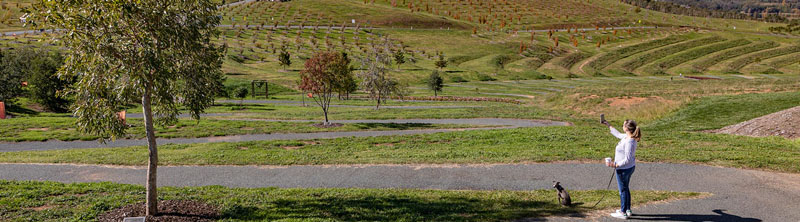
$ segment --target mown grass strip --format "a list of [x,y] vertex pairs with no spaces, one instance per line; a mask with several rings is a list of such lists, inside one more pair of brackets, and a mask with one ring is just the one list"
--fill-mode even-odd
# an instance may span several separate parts
[[770,41],[765,42],[760,42],[731,49],[723,51],[723,52],[709,56],[704,59],[698,61],[691,66],[697,71],[705,71],[710,67],[715,65],[723,61],[737,57],[746,54],[772,48],[778,47],[780,44]]
[[687,40],[689,37],[685,35],[675,35],[664,38],[655,40],[626,47],[609,52],[601,56],[588,64],[589,66],[596,70],[600,70],[608,66],[617,61],[628,57],[641,52],[646,51],[667,45]]
[[679,65],[699,58],[705,56],[709,54],[728,49],[745,45],[749,44],[752,42],[745,39],[736,39],[715,44],[705,47],[697,48],[688,50],[666,58],[661,61],[650,65],[644,70],[648,70],[646,72],[653,74],[657,72],[662,71],[662,72]]
[[795,64],[800,62],[800,54],[796,54],[798,55],[790,55],[773,61],[769,63],[769,67],[770,66],[774,68],[782,68],[790,65]]
[[627,62],[622,64],[622,68],[630,72],[632,72],[638,68],[642,66],[667,56],[687,50],[693,48],[709,44],[718,42],[725,41],[725,39],[721,37],[717,36],[712,36],[714,37],[703,38],[666,46],[644,54],[639,55],[635,57],[631,60]]
[[[604,198],[595,209],[589,207],[603,196],[614,196],[616,190],[570,191],[574,203],[582,203],[572,207],[561,207],[553,198],[555,190],[509,191],[458,191],[402,189],[320,188],[227,188],[220,186],[200,187],[160,187],[158,192],[160,200],[188,200],[204,202],[219,209],[220,220],[227,221],[441,221],[505,221],[527,218],[539,218],[551,216],[582,215],[594,210],[611,208],[619,204],[616,198]],[[107,182],[97,183],[20,182],[0,180],[0,221],[94,221],[105,212],[131,204],[144,202],[145,190],[142,186],[111,183]],[[633,206],[659,201],[703,197],[704,193],[660,191],[643,191],[633,190]]]
[[[216,136],[221,136],[255,134],[284,133],[340,132],[345,131],[374,131],[457,128],[468,128],[476,126],[461,124],[436,124],[414,123],[350,123],[344,124],[340,127],[324,128],[313,126],[313,122],[272,122],[203,119],[199,121],[182,119],[175,125],[163,127],[156,127],[156,136],[160,138],[194,138]],[[63,141],[84,140],[98,140],[100,136],[83,134],[76,129],[75,119],[68,117],[25,117],[5,120],[0,128],[0,141],[14,142],[31,141],[43,141],[54,139]],[[127,123],[132,125],[125,138],[130,139],[137,139],[145,137],[144,125],[142,119],[128,119]]]
[[[333,164],[468,164],[546,162],[576,160],[597,160],[612,154],[614,145],[617,141],[604,126],[597,124],[581,124],[570,127],[548,127],[456,132],[416,135],[360,138],[346,138],[299,141],[271,141],[169,145],[159,146],[159,160],[161,164],[172,165],[310,165]],[[698,100],[660,120],[642,127],[645,137],[637,154],[637,159],[650,162],[697,163],[721,166],[772,170],[795,173],[800,172],[800,165],[795,163],[800,157],[800,143],[780,137],[755,138],[751,137],[695,132],[701,130],[716,129],[795,106],[800,103],[800,97],[797,92],[788,92],[709,97]],[[147,149],[138,147],[61,150],[0,153],[0,162],[13,163],[69,163],[125,165],[147,165]],[[615,120],[614,125],[622,123]]]
[[732,71],[736,71],[750,64],[762,61],[766,59],[772,58],[793,53],[800,52],[800,45],[789,46],[763,51],[747,55],[732,62],[728,64],[727,68]]

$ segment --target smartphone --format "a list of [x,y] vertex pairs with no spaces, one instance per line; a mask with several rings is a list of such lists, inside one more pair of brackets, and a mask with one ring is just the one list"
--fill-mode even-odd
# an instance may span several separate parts
[[601,120],[601,123],[605,123],[606,121],[604,115],[605,114],[601,114],[600,116]]

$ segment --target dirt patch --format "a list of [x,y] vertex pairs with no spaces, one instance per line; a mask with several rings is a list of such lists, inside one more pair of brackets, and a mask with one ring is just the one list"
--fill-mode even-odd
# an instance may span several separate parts
[[239,129],[246,131],[251,131],[255,130],[255,128],[249,127],[243,127]]
[[279,146],[282,148],[286,150],[294,150],[302,148],[304,146]]
[[303,144],[308,145],[316,145],[320,143],[316,141],[315,141],[302,141]]
[[53,208],[53,206],[47,205],[42,205],[42,206],[30,208],[27,209],[31,210],[36,211],[41,211]]
[[[168,200],[164,201],[160,201],[158,207],[160,213],[159,216],[146,218],[146,221],[151,222],[170,222],[199,221],[204,222],[209,221],[215,221],[219,216],[219,210],[215,207],[202,202],[183,200]],[[103,222],[117,222],[121,221],[126,217],[140,217],[145,215],[145,203],[138,203],[125,206],[108,212],[100,215],[99,214],[98,221]]]
[[48,128],[29,128],[25,130],[32,131],[47,131],[50,129]]
[[243,146],[242,146],[237,148],[240,150],[246,150],[250,148]]
[[312,126],[319,128],[331,128],[340,127],[344,125],[340,123],[331,123],[326,125],[323,123],[316,123],[311,125]]
[[711,132],[736,135],[751,136],[755,137],[778,136],[784,137],[790,139],[800,138],[800,106],[770,114],[747,121],[722,128],[722,129],[709,131]]

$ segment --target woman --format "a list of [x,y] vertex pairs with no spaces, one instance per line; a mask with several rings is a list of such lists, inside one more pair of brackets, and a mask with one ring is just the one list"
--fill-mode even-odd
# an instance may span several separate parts
[[611,214],[612,217],[624,219],[632,215],[631,210],[631,197],[629,187],[630,178],[635,169],[635,153],[637,145],[641,138],[641,133],[635,121],[631,120],[626,120],[623,125],[624,134],[620,133],[606,121],[602,122],[610,128],[611,134],[620,139],[620,142],[616,145],[614,160],[606,163],[607,166],[615,168],[620,196],[621,208],[614,213]]

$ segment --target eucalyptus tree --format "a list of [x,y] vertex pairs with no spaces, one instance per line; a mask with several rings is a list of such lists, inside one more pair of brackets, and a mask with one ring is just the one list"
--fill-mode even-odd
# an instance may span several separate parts
[[214,95],[222,85],[221,65],[224,48],[211,42],[220,34],[216,27],[220,22],[217,11],[217,4],[210,0],[181,1],[177,0],[150,1],[132,0],[41,0],[36,2],[27,10],[29,25],[39,28],[56,28],[64,31],[55,37],[64,42],[66,50],[64,64],[57,74],[61,77],[76,77],[76,84],[70,92],[75,101],[71,108],[80,131],[113,139],[124,135],[128,127],[116,114],[120,107],[135,101],[141,102],[143,109],[149,157],[146,188],[147,192],[146,215],[158,215],[156,182],[158,158],[154,124],[167,125],[176,123],[180,105],[188,109],[194,119],[198,119],[203,110],[212,104]]

